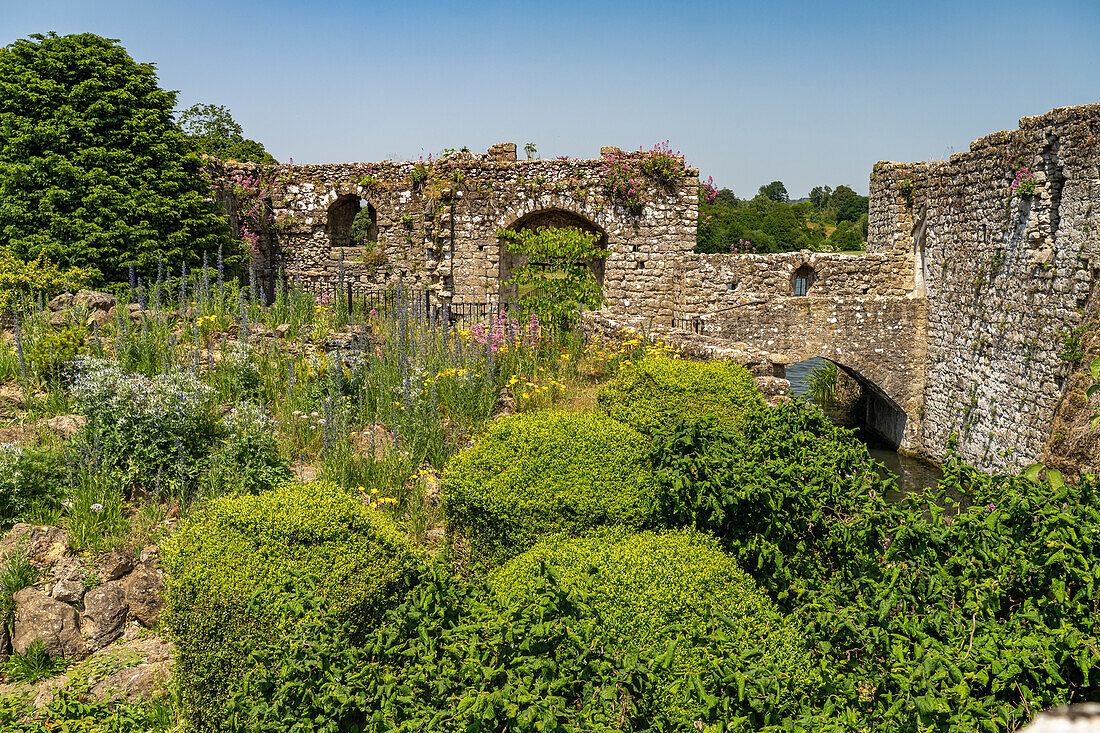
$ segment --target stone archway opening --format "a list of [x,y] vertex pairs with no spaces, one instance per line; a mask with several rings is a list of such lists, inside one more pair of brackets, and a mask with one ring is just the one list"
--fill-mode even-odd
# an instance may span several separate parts
[[794,271],[791,277],[791,291],[793,296],[798,297],[803,297],[807,295],[809,290],[817,280],[817,276],[815,270],[808,265],[802,265]]
[[879,385],[857,369],[818,355],[787,366],[786,377],[791,383],[791,393],[819,404],[829,417],[840,424],[869,431],[892,449],[897,449],[902,443],[908,416],[898,403]]
[[[604,230],[583,216],[560,209],[550,209],[533,212],[520,218],[507,228],[515,231],[534,230],[545,227],[550,228],[571,228],[597,235],[597,247],[607,250],[608,237]],[[500,248],[498,292],[501,302],[513,301],[526,294],[520,292],[516,285],[505,285],[516,268],[528,263],[528,256],[521,254],[512,254],[501,241]],[[591,258],[586,263],[596,279],[597,285],[602,289],[604,282],[605,258]],[[550,263],[536,263],[549,267]]]
[[327,214],[326,232],[332,248],[364,247],[371,248],[378,242],[377,210],[368,201],[354,194],[346,194],[339,197],[328,207]]

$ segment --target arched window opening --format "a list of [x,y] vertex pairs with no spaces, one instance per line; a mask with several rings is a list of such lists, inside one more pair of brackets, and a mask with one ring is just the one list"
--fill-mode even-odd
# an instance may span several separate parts
[[809,265],[804,265],[795,270],[792,276],[791,282],[792,292],[795,297],[802,297],[807,295],[810,288],[816,280],[816,273]]
[[354,194],[348,194],[340,197],[329,206],[327,214],[326,234],[328,235],[332,247],[349,247],[354,246],[353,237],[353,225],[364,201]]

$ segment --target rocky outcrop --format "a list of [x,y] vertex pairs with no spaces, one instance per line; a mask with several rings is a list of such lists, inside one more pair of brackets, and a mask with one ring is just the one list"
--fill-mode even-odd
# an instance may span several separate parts
[[114,583],[108,583],[89,590],[84,598],[84,611],[80,616],[82,631],[90,648],[100,649],[121,635],[129,608],[125,591]]
[[41,640],[51,658],[60,658],[80,660],[86,657],[90,651],[81,633],[78,612],[73,606],[50,597],[36,588],[30,587],[19,591],[14,596],[16,609],[14,628],[13,645],[15,652],[24,653],[36,640]]
[[142,563],[122,581],[126,599],[129,605],[131,615],[137,620],[147,627],[155,625],[159,621],[159,617],[163,604],[162,598],[164,590],[163,573],[158,569],[153,569]]
[[31,562],[39,567],[51,567],[71,553],[70,543],[71,535],[66,531],[57,527],[41,526],[19,523],[14,526],[0,543],[0,557],[7,557],[18,548],[25,550]]

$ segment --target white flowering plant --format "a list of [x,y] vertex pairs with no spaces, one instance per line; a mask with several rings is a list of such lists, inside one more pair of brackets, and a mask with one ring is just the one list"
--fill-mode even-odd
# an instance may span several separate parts
[[82,436],[85,443],[96,446],[101,470],[116,473],[125,487],[151,489],[163,494],[165,489],[194,484],[202,473],[211,448],[226,431],[215,410],[215,391],[190,372],[175,370],[151,378],[123,371],[117,362],[88,358],[80,360],[71,393],[88,421]]

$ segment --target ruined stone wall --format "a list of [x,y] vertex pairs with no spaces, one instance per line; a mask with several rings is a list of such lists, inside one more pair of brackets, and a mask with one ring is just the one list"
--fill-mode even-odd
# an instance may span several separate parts
[[[698,170],[689,169],[669,186],[646,178],[643,209],[634,212],[618,205],[606,195],[601,159],[516,160],[514,144],[495,146],[485,155],[458,153],[436,161],[292,166],[281,169],[270,192],[273,219],[281,225],[272,235],[270,254],[264,253],[256,264],[268,279],[279,269],[322,290],[342,279],[378,289],[402,281],[407,287],[429,287],[440,298],[463,302],[497,301],[508,294],[501,286],[514,265],[496,233],[503,228],[570,225],[597,232],[610,254],[598,269],[609,308],[645,308],[657,318],[672,320],[675,262],[694,247],[698,204]],[[346,240],[352,206],[374,211],[377,243],[368,248]],[[216,172],[215,181],[229,181],[230,168]]]
[[767,255],[741,254],[691,254],[681,259],[677,290],[678,311],[685,316],[701,315],[749,301],[792,296],[795,272],[808,267],[812,272],[812,281],[808,294],[816,297],[852,298],[865,297],[904,297],[913,289],[912,263],[909,258],[888,253],[877,254],[855,253],[818,253],[802,251]]
[[[1014,470],[1041,458],[1065,379],[1071,370],[1064,345],[1094,294],[1096,276],[1100,269],[1100,104],[1058,109],[1040,116],[1023,118],[1017,130],[996,133],[973,142],[969,151],[954,155],[947,161],[909,164],[881,162],[874,167],[870,188],[869,251],[913,257],[918,292],[926,292],[928,301],[928,350],[920,443],[927,454],[942,460],[951,436],[957,434],[957,449],[967,461],[988,470]],[[1021,166],[1034,174],[1034,196],[1010,189]]]

